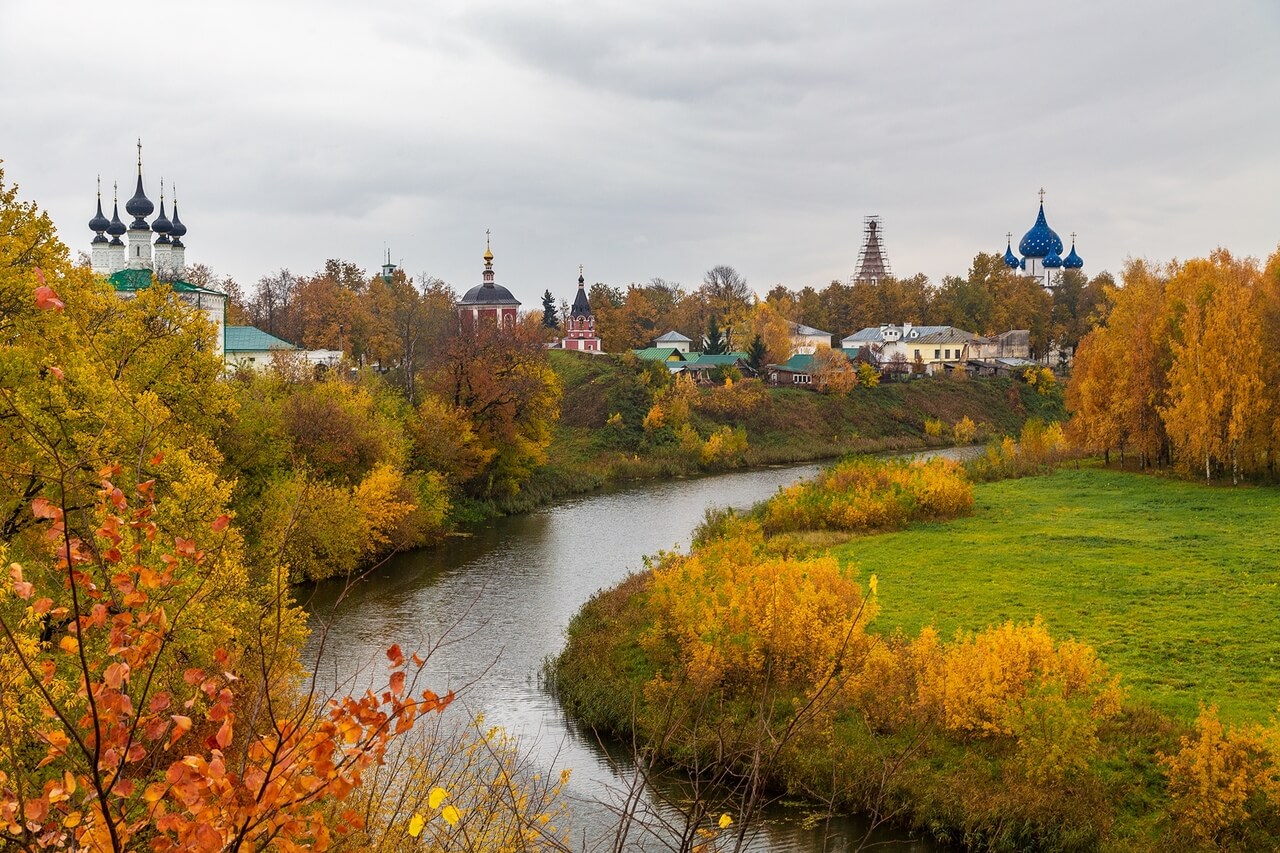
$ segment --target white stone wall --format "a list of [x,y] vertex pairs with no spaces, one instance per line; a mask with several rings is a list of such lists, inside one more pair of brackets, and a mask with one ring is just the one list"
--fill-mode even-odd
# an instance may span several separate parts
[[152,257],[150,235],[150,230],[130,229],[127,234],[128,238],[128,258],[127,267],[135,269],[152,269]]
[[157,276],[163,280],[169,280],[171,277],[170,273],[172,269],[171,258],[171,248],[170,244],[164,243],[158,243],[154,245],[154,264],[153,269],[162,275]]
[[113,271],[110,267],[111,262],[109,249],[112,247],[107,243],[94,243],[91,247],[91,265],[94,273],[100,275],[108,275]]

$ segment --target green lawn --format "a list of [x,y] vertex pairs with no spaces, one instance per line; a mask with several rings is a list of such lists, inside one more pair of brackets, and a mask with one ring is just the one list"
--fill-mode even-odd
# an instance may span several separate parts
[[1183,716],[1194,715],[1200,701],[1218,704],[1227,720],[1265,720],[1280,704],[1280,489],[1261,487],[1213,487],[1139,474],[1089,468],[977,486],[975,515],[958,521],[917,526],[902,532],[857,539],[833,549],[842,562],[859,565],[862,577],[877,573],[882,610],[875,623],[882,631],[900,627],[911,633],[931,623],[947,638],[958,628],[977,629],[1009,619],[1029,620],[1040,614],[1056,638],[1074,637],[1094,645],[1104,660],[1120,673],[1132,697]]

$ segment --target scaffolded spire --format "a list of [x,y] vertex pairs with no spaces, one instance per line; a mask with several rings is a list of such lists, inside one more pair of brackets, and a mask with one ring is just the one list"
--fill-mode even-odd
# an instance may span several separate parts
[[864,218],[864,235],[857,270],[852,278],[853,282],[877,283],[893,274],[883,248],[881,224],[879,215],[872,215]]

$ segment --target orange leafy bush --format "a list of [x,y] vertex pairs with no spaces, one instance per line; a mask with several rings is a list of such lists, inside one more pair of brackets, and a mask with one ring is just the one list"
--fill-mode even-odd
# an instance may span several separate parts
[[[445,707],[452,699],[426,691],[413,695],[411,676],[424,662],[391,647],[389,682],[382,692],[315,702],[286,695],[271,677],[263,681],[264,692],[242,698],[237,655],[222,648],[213,652],[210,666],[189,666],[183,624],[208,593],[198,581],[220,557],[217,547],[205,551],[194,538],[163,537],[154,521],[156,506],[151,482],[140,484],[133,502],[112,482],[116,467],[104,468],[89,537],[78,536],[67,521],[67,507],[42,497],[32,501],[31,513],[45,525],[46,556],[29,561],[30,573],[14,562],[0,608],[0,653],[8,667],[0,710],[7,747],[0,751],[0,836],[23,849],[161,850],[223,850],[270,846],[279,850],[325,849],[333,832],[359,827],[361,816],[351,811],[327,821],[322,800],[342,801],[381,758],[391,740],[411,729],[418,715]],[[208,526],[216,543],[229,535],[225,514]],[[263,704],[264,713],[244,714],[244,699]]]
[[769,552],[757,527],[744,523],[734,536],[712,542],[688,556],[667,553],[654,568],[649,599],[655,619],[644,640],[646,647],[660,655],[673,651],[666,675],[678,674],[700,688],[751,684],[766,678],[803,687],[817,683],[865,652],[864,626],[875,609],[833,558],[802,558]]

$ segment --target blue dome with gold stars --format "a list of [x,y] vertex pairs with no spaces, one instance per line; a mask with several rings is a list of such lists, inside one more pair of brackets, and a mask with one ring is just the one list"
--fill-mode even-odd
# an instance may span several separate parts
[[1039,212],[1035,223],[1020,241],[1019,250],[1022,255],[1027,258],[1045,258],[1050,255],[1059,256],[1064,247],[1060,238],[1047,224],[1042,200],[1039,208]]

